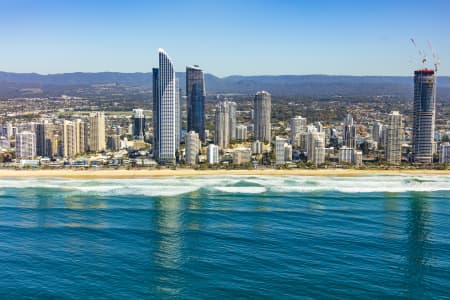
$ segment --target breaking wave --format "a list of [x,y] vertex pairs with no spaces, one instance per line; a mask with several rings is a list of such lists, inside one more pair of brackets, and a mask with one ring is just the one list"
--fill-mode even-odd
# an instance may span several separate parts
[[171,196],[175,196],[194,192],[202,190],[206,193],[254,194],[273,193],[277,194],[296,193],[307,193],[319,191],[333,191],[345,193],[392,192],[400,193],[405,192],[417,192],[450,191],[450,176],[412,176],[408,175],[392,176],[378,176],[346,177],[325,177],[289,176],[283,177],[279,176],[236,176],[182,177],[139,179],[112,179],[90,180],[68,179],[0,179],[0,195],[5,194],[5,189],[35,189],[58,190],[73,193],[104,195],[116,195]]

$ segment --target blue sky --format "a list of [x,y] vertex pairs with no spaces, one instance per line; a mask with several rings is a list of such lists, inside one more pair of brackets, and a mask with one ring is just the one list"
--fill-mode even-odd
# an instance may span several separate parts
[[0,70],[15,72],[34,72],[43,73],[116,71],[127,72],[149,72],[157,62],[157,48],[164,48],[172,58],[178,71],[183,71],[186,64],[199,64],[206,72],[221,76],[234,75],[297,74],[392,75],[410,75],[414,69],[420,67],[420,58],[409,38],[414,37],[419,47],[430,53],[426,40],[430,40],[441,59],[440,75],[450,75],[450,1],[381,0],[373,1],[361,1],[253,0],[202,1],[72,0],[0,0]]

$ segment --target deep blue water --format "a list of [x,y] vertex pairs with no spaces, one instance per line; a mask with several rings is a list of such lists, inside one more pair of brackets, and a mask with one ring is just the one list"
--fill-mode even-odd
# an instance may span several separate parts
[[346,178],[303,177],[218,177],[127,180],[64,180],[60,179],[0,180],[0,298],[124,299],[156,298],[169,299],[292,299],[373,298],[437,299],[450,297],[450,177],[425,177],[389,176]]

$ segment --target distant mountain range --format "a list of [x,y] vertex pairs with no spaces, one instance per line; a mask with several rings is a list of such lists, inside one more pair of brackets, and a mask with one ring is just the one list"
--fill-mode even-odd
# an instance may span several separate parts
[[[220,78],[210,74],[205,74],[206,88],[208,94],[224,93],[245,94],[251,95],[260,90],[266,90],[277,96],[300,96],[323,97],[342,96],[355,97],[389,95],[401,97],[411,97],[413,92],[413,78],[397,76],[340,76],[318,75],[290,75],[268,76],[232,76]],[[62,93],[67,90],[72,90],[76,87],[82,87],[113,83],[120,85],[132,87],[140,87],[146,89],[151,89],[152,79],[152,73],[127,73],[111,72],[89,73],[70,73],[43,75],[32,73],[18,73],[0,72],[0,97],[20,93],[24,90],[29,94],[36,90],[47,92],[54,90]],[[438,77],[438,96],[450,97],[450,77]],[[179,79],[181,88],[185,89],[185,74],[181,72],[176,74]]]

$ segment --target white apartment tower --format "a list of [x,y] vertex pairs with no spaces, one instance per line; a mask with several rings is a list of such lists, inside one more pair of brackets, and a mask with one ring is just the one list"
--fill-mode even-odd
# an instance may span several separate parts
[[101,152],[106,150],[105,124],[105,116],[103,112],[96,112],[90,114],[90,120],[89,141],[90,151],[95,152]]
[[389,116],[389,120],[386,129],[386,137],[385,154],[385,158],[388,163],[393,164],[397,164],[397,165],[401,163],[401,158],[402,132],[402,115],[397,111],[393,111]]

